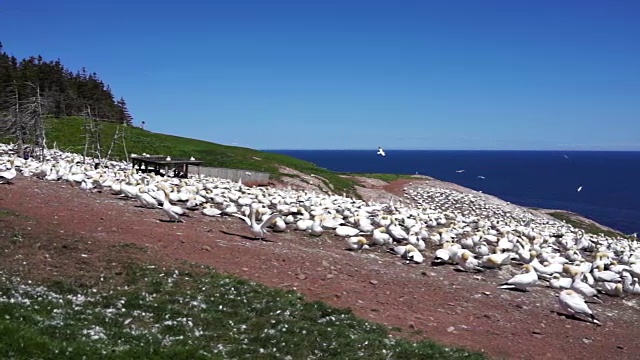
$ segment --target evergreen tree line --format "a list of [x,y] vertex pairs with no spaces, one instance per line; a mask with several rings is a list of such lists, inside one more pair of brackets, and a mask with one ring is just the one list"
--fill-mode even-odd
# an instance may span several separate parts
[[[115,100],[110,88],[100,79],[96,73],[88,73],[84,67],[75,73],[65,67],[59,60],[51,61],[46,61],[40,56],[33,56],[19,60],[14,56],[7,54],[0,43],[0,122],[5,134],[15,137],[17,132],[28,134],[29,128],[34,126],[38,119],[33,119],[39,116],[42,122],[42,116],[62,117],[67,116],[88,116],[95,120],[114,122],[127,125],[132,125],[133,119],[128,110],[124,98]],[[19,131],[20,127],[28,127]]]

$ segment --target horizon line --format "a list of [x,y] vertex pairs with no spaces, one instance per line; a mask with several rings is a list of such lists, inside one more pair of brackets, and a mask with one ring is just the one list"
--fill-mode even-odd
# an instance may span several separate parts
[[[640,152],[640,149],[636,150],[623,150],[601,149],[572,149],[568,150],[562,149],[401,149],[385,148],[384,152],[393,151],[509,151],[518,152],[523,151],[532,152],[536,151],[541,152]],[[295,149],[291,148],[283,149],[277,149],[254,149],[260,151],[376,151],[377,149],[366,148],[350,149]],[[228,145],[232,147],[237,145]]]

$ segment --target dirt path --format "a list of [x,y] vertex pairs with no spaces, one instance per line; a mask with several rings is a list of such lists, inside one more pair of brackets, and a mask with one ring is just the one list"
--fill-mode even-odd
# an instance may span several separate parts
[[[296,231],[270,234],[271,243],[246,240],[242,235],[249,235],[242,221],[235,218],[211,218],[194,211],[184,224],[160,222],[165,217],[161,211],[138,208],[135,201],[122,200],[108,193],[87,193],[63,183],[54,183],[28,178],[18,178],[14,185],[0,187],[0,209],[11,210],[32,218],[45,227],[56,229],[63,234],[78,234],[92,243],[83,245],[84,251],[89,253],[85,261],[92,261],[91,249],[106,244],[131,243],[146,247],[150,255],[161,261],[173,262],[183,260],[209,265],[219,270],[276,287],[298,290],[311,300],[322,300],[339,307],[350,307],[357,314],[367,319],[413,331],[417,338],[425,337],[445,343],[484,351],[494,357],[533,359],[553,359],[613,357],[617,359],[636,358],[640,350],[640,344],[637,340],[639,315],[637,298],[615,299],[606,297],[605,304],[591,306],[604,324],[600,328],[588,323],[569,320],[557,314],[556,298],[551,290],[541,286],[526,294],[496,289],[496,285],[509,278],[517,269],[471,274],[454,272],[451,267],[433,267],[429,265],[404,265],[399,259],[381,251],[358,254],[344,250],[344,240],[330,235],[312,239]],[[109,266],[107,262],[97,261],[96,266]]]

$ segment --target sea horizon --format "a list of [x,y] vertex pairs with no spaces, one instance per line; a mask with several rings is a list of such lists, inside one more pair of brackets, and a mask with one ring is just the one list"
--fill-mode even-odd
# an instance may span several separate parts
[[[394,151],[438,151],[471,152],[545,152],[640,152],[640,150],[601,150],[595,149],[579,150],[575,149],[571,150],[566,150],[524,149],[481,149],[477,150],[473,149],[403,149],[383,148],[384,152]],[[376,152],[378,148],[370,149],[372,148],[362,149],[281,149],[255,149],[259,151],[269,152],[290,151],[371,151]]]

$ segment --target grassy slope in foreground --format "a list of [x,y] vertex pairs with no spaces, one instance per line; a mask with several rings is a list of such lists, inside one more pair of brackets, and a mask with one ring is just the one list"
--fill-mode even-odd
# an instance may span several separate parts
[[[154,155],[169,155],[175,158],[188,158],[192,156],[205,162],[205,166],[236,168],[270,173],[275,179],[283,175],[278,170],[278,165],[285,166],[306,174],[315,174],[327,180],[335,192],[339,194],[346,193],[355,197],[354,181],[343,177],[338,174],[323,168],[318,167],[308,162],[284,155],[259,151],[247,148],[222,145],[205,141],[151,132],[135,127],[124,127],[127,153],[139,154],[146,153]],[[50,147],[55,143],[59,149],[70,152],[83,153],[84,149],[84,119],[75,117],[59,119],[48,119],[47,124],[47,142]],[[105,153],[109,148],[116,130],[116,123],[101,123],[101,145]],[[124,150],[121,144],[116,144],[112,152],[112,158],[124,158]]]
[[[150,255],[142,248],[132,244],[105,245],[58,233],[54,228],[36,235],[28,227],[31,220],[11,212],[0,212],[0,343],[0,357],[16,359],[144,359],[204,359],[219,358],[290,359],[334,358],[345,359],[365,358],[370,359],[482,359],[483,355],[459,349],[447,348],[430,341],[413,342],[390,336],[388,328],[356,318],[351,311],[333,308],[321,302],[308,302],[295,292],[272,289],[200,266],[187,263],[170,269],[161,269],[151,265],[142,265]],[[60,274],[47,269],[52,262],[59,265]],[[49,262],[42,262],[41,251],[47,252]],[[80,257],[85,252],[92,255]],[[22,255],[15,261],[15,254]]]

